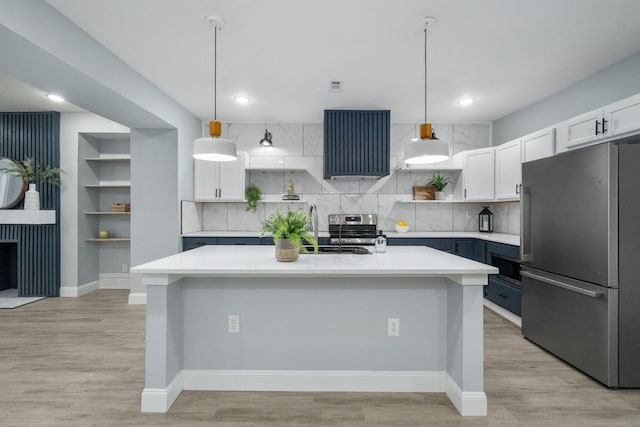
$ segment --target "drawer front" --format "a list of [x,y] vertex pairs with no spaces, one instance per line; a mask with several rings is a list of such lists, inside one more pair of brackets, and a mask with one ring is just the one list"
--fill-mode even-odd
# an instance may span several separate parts
[[258,237],[218,237],[216,245],[260,245],[262,240]]
[[486,298],[506,309],[519,316],[521,315],[521,289],[517,286],[495,277],[490,276],[486,290]]

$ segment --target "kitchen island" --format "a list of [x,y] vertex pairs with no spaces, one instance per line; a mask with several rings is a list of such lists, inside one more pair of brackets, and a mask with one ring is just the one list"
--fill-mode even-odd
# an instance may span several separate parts
[[495,268],[427,247],[389,247],[386,253],[366,255],[339,254],[303,255],[294,263],[278,263],[274,257],[274,246],[206,246],[134,267],[131,272],[142,274],[147,293],[146,374],[141,406],[143,412],[167,412],[182,390],[225,390],[445,392],[462,415],[486,415],[487,403],[483,387],[483,285],[487,283],[487,275],[498,273]]

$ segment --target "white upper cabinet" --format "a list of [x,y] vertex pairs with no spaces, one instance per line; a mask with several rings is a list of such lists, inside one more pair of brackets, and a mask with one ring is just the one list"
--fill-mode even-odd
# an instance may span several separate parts
[[495,196],[496,200],[519,200],[519,193],[521,182],[521,160],[522,156],[521,149],[521,139],[508,142],[495,147],[496,167]]
[[246,167],[246,154],[243,152],[238,152],[238,159],[230,162],[215,162],[195,160],[194,171],[194,201],[241,201],[245,199]]
[[[559,151],[565,151],[569,149],[580,147],[592,142],[596,142],[602,138],[602,122],[605,114],[603,109],[598,109],[581,115],[562,123],[561,127],[564,133],[563,144]],[[608,123],[604,123],[606,129]]]
[[581,115],[562,123],[559,127],[559,136],[558,152],[585,146],[589,144],[609,140],[613,137],[623,136],[640,130],[640,94],[633,96]]
[[522,146],[522,163],[527,162],[547,157],[553,156],[555,153],[554,141],[555,143],[555,128],[551,127],[546,129],[530,134],[522,138],[521,142]]
[[605,108],[606,115],[608,116],[609,126],[609,133],[612,135],[620,136],[640,129],[640,94],[639,94],[611,104]]
[[466,151],[463,172],[464,188],[463,197],[465,201],[489,201],[494,200],[495,152],[494,147]]

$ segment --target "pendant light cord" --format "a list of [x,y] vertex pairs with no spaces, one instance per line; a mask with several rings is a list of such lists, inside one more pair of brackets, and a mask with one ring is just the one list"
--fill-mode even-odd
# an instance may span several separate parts
[[214,120],[217,120],[217,35],[218,29],[217,25],[215,26],[214,27]]
[[425,46],[424,62],[425,88],[425,92],[424,90],[425,95],[424,99],[425,105],[425,118],[424,122],[427,123],[427,30],[428,22],[425,26],[424,32]]

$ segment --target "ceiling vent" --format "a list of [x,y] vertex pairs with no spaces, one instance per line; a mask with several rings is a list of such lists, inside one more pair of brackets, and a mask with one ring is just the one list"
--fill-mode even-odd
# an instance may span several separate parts
[[342,88],[342,82],[338,80],[331,80],[330,83],[330,92],[341,92]]

